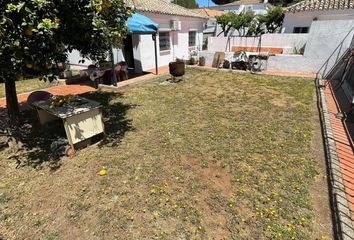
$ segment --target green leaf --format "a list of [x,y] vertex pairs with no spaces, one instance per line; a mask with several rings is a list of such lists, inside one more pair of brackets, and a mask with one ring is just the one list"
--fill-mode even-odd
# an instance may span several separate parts
[[15,11],[19,12],[23,7],[26,4],[23,2],[18,2],[20,3],[16,4],[11,3],[6,5],[6,12],[11,12]]

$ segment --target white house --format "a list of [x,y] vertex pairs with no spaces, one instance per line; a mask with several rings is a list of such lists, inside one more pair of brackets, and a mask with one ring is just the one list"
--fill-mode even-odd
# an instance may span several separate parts
[[[188,59],[192,50],[202,50],[203,38],[203,32],[207,18],[204,17],[193,11],[164,0],[126,0],[126,4],[135,9],[135,11],[145,16],[158,24],[157,43],[157,57],[158,67],[166,66],[177,58]],[[124,41],[124,49],[114,49],[115,62],[126,61],[129,68],[133,68],[135,72],[150,71],[155,68],[155,47],[152,34],[130,34]],[[70,64],[77,64],[80,59],[79,54],[74,52],[69,57]],[[91,63],[89,61],[86,65]]]
[[233,12],[237,14],[241,13],[242,12],[249,11],[255,14],[262,14],[262,15],[267,13],[269,5],[268,0],[240,0],[231,3],[210,7],[208,8],[211,9],[218,10],[228,12]]
[[313,21],[330,20],[350,20],[354,19],[354,0],[306,0],[285,8],[285,15],[283,25],[283,33],[308,33],[311,25]]

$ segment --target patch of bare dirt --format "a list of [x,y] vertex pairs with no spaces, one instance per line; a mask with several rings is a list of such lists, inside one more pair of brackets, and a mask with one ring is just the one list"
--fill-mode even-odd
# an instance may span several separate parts
[[314,181],[310,187],[310,195],[314,209],[314,219],[312,239],[333,239],[333,228],[331,214],[331,209],[329,197],[327,177],[326,166],[326,161],[324,152],[323,139],[322,137],[320,123],[316,105],[316,100],[314,100],[313,107],[314,111],[316,111],[313,115],[312,121],[314,128],[314,132],[312,140],[312,149],[316,162],[318,171],[318,175],[315,177]]
[[214,203],[226,205],[228,201],[227,200],[232,194],[231,178],[229,173],[228,173],[215,162],[210,156],[203,165],[201,158],[191,157],[183,155],[181,157],[181,163],[189,167],[194,175],[198,177],[201,183],[207,184],[211,187],[204,189],[199,192],[198,197],[201,201],[198,201],[198,207],[203,214],[202,219],[203,226],[205,226],[206,236],[210,239],[216,240],[228,238],[230,236],[230,232],[227,227],[227,222],[229,217],[225,206],[219,207],[221,208],[211,206],[209,197],[213,191],[220,192],[222,196],[219,196],[221,203]]
[[[205,198],[197,204],[199,208],[203,214],[202,221],[202,225],[205,226],[206,234],[209,238],[210,239],[217,240],[222,239],[226,239],[230,236],[230,232],[227,228],[228,213],[223,209],[219,211],[214,211],[207,202],[207,198]],[[203,196],[207,196],[211,193],[207,191],[203,192],[199,195]]]
[[210,183],[212,187],[218,190],[226,197],[230,197],[232,193],[231,177],[229,173],[228,173],[215,162],[211,156],[208,159],[203,165],[201,158],[190,157],[182,155],[181,158],[181,162],[186,165],[192,168],[193,173],[200,178],[201,182],[206,183]]
[[271,104],[277,107],[281,107],[283,108],[287,106],[288,106],[289,103],[291,99],[290,98],[280,97],[278,96],[276,97],[271,100],[270,101]]

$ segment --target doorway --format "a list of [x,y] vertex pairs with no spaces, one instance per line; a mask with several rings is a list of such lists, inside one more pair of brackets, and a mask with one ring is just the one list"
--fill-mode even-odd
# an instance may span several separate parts
[[134,69],[135,67],[134,63],[134,59],[133,44],[132,35],[127,35],[127,37],[123,40],[124,48],[123,53],[124,57],[129,69]]

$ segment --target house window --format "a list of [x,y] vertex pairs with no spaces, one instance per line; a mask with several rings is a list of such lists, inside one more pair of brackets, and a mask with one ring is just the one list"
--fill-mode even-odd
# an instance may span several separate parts
[[189,31],[189,47],[193,47],[196,46],[196,31]]
[[308,33],[309,31],[309,27],[294,27],[293,33]]
[[159,43],[160,51],[163,51],[170,50],[170,32],[159,32]]

